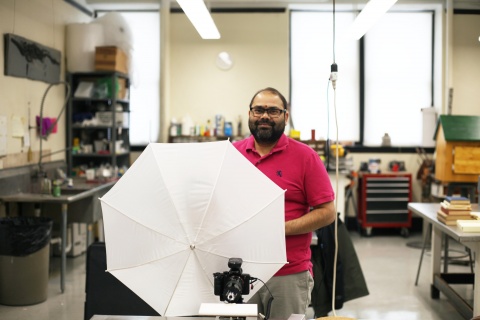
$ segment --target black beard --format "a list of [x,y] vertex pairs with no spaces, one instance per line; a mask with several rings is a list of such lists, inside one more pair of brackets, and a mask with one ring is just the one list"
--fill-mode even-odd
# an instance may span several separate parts
[[[269,144],[274,143],[278,141],[282,135],[285,129],[285,125],[283,122],[277,123],[273,121],[265,120],[255,120],[249,119],[249,128],[251,133],[254,137],[257,142],[261,144]],[[264,128],[260,129],[257,127],[261,124],[267,124],[271,127],[267,129]]]

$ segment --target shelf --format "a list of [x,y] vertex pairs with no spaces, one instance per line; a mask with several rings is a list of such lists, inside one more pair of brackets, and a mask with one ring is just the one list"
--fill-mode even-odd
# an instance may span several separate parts
[[[81,157],[85,158],[90,157],[109,158],[113,155],[112,154],[108,154],[90,153],[82,153],[80,154],[72,154],[72,157]],[[122,156],[129,155],[129,152],[123,152],[119,153],[116,153],[115,156]]]
[[228,139],[233,142],[234,141],[243,139],[243,137],[241,136],[190,136],[181,135],[177,136],[169,136],[168,141],[170,143],[183,143],[202,142],[206,142],[217,141],[228,140]]
[[[128,167],[130,163],[130,152],[129,129],[130,118],[129,80],[127,75],[119,72],[111,71],[100,71],[98,72],[83,72],[67,74],[67,78],[72,88],[67,110],[67,145],[72,146],[75,139],[79,142],[80,146],[91,146],[91,149],[83,148],[90,151],[106,150],[110,153],[78,153],[74,154],[72,150],[67,151],[67,166],[68,174],[72,175],[75,168],[81,167],[96,168],[107,163],[113,167]],[[93,92],[101,88],[105,98],[81,97],[73,97],[80,84],[85,82],[93,83],[94,87]],[[82,125],[80,121],[91,117],[96,116],[98,124],[90,125]],[[106,142],[97,148],[96,142],[101,140]],[[122,111],[118,110],[113,106],[122,106]],[[113,109],[107,111],[104,109]]]
[[[88,126],[76,125],[72,125],[72,127],[70,128],[77,130],[88,130],[107,129],[111,129],[112,127],[113,126],[101,125],[94,125]],[[114,129],[118,129],[129,130],[129,127],[119,126],[115,126]]]
[[112,101],[115,101],[117,103],[129,103],[129,100],[123,99],[104,98],[103,99],[97,98],[88,98],[76,97],[72,97],[71,100],[75,102],[94,102],[92,103],[101,102],[107,102],[108,105],[112,105]]
[[366,213],[369,214],[378,214],[393,213],[408,214],[408,210],[403,210],[399,209],[401,210],[367,210]]

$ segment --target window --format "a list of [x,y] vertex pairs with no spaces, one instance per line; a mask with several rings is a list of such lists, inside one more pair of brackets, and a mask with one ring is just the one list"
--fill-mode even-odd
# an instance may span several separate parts
[[126,19],[131,29],[132,34],[134,51],[133,56],[134,73],[132,77],[133,82],[130,91],[130,106],[131,110],[130,119],[130,144],[133,146],[139,146],[148,144],[149,142],[158,140],[159,130],[160,97],[159,92],[160,70],[160,16],[158,11],[147,12],[142,11],[138,12],[122,12],[122,16]]
[[[333,110],[328,104],[333,105],[332,88],[328,89],[330,73],[330,67],[333,62],[333,20],[331,12],[314,12],[292,11],[291,16],[291,93],[290,97],[292,121],[295,129],[301,131],[301,139],[306,140],[310,138],[311,129],[316,129],[316,139],[335,139],[335,122]],[[337,44],[335,61],[339,67],[339,78],[337,82],[337,92],[348,92],[348,94],[337,94],[337,110],[342,113],[338,116],[339,140],[359,141],[359,87],[358,83],[359,73],[359,50],[357,41],[344,38],[340,41],[336,40]],[[351,12],[337,12],[336,17],[336,34],[346,34],[349,26],[354,22],[355,14]]]
[[407,146],[421,145],[422,139],[422,119],[421,109],[432,106],[432,47],[432,24],[433,16],[432,12],[416,12],[414,13],[388,13],[365,35],[365,116],[364,145],[372,146],[381,144],[381,137],[387,132],[391,138],[394,145]]
[[[353,141],[369,146],[380,146],[384,133],[390,133],[393,146],[419,146],[422,141],[422,118],[421,109],[433,105],[433,11],[403,12],[389,12],[363,37],[363,48],[360,47],[360,41],[354,41],[346,35],[354,20],[356,12],[336,12],[336,53],[335,61],[338,66],[338,75],[336,101],[339,141]],[[315,129],[317,139],[336,139],[335,126],[333,89],[327,87],[330,74],[330,66],[333,61],[333,12],[321,12],[291,11],[291,111],[294,127],[302,133],[301,139],[309,139],[311,129]]]
[[[143,146],[148,144],[149,142],[158,140],[160,119],[160,96],[159,92],[160,72],[160,15],[158,10],[153,11],[121,11],[120,14],[127,22],[132,35],[132,42],[131,44],[134,49],[132,55],[133,72],[130,73],[130,142],[130,146]],[[97,11],[98,16],[103,16],[108,12]]]

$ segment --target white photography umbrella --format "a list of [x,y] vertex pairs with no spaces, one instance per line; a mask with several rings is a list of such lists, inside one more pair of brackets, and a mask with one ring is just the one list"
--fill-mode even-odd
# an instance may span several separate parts
[[[271,277],[286,263],[284,224],[284,191],[257,169],[227,141],[216,142],[167,144],[153,143],[148,146],[131,167],[101,200],[103,215],[107,256],[107,270],[122,282],[159,313],[163,316],[182,316],[197,315],[201,303],[219,303],[219,297],[214,295],[213,273],[228,271],[228,260],[233,257],[243,258],[242,271],[266,282]],[[247,299],[262,286],[257,284],[245,298]]]

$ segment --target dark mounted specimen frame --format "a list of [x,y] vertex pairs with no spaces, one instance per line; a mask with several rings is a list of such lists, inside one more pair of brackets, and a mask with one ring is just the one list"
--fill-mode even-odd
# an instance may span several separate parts
[[48,83],[57,83],[60,81],[61,59],[61,51],[47,47],[38,43],[19,36],[8,33],[4,35],[4,47],[5,51],[4,72],[5,75],[25,78],[42,81]]

